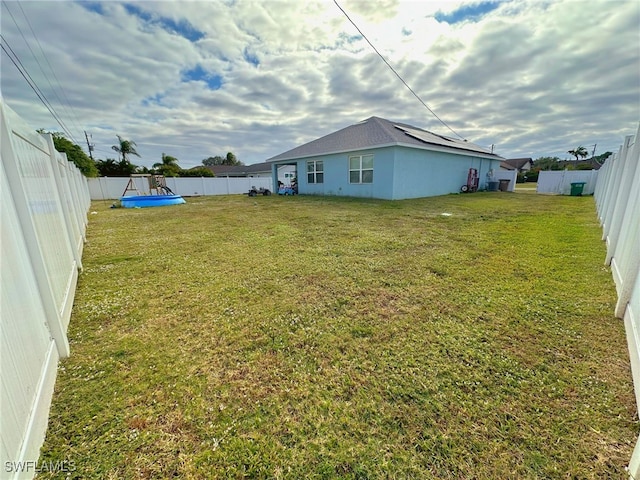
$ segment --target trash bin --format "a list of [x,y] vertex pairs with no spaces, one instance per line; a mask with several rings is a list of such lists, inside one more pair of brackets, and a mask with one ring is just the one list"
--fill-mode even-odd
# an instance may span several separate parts
[[583,191],[585,183],[587,182],[572,182],[571,185],[571,191],[570,195],[573,196],[582,196]]
[[498,181],[489,181],[488,184],[487,190],[493,192],[498,191],[499,183]]
[[503,191],[508,191],[510,180],[508,179],[500,179],[499,182],[499,190],[505,192]]

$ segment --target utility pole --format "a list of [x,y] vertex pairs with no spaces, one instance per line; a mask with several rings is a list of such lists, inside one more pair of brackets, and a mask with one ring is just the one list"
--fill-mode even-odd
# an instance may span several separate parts
[[92,161],[94,160],[92,156],[92,152],[94,147],[94,145],[89,142],[89,140],[88,135],[86,131],[84,131],[86,140],[88,147],[89,155]]

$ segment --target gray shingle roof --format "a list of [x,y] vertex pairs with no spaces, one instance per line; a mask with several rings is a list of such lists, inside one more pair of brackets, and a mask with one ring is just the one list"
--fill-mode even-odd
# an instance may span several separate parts
[[365,120],[304,144],[267,160],[269,162],[302,158],[335,153],[361,150],[376,147],[399,145],[425,149],[447,150],[457,153],[471,152],[485,156],[500,158],[489,150],[469,142],[462,141],[440,135],[409,125],[391,121],[374,116]]
[[513,166],[506,161],[502,161],[500,165],[500,167],[506,170],[516,170],[516,167]]
[[507,159],[503,161],[516,169],[520,169],[524,167],[527,163],[533,163],[532,158],[527,157],[525,158],[521,158]]

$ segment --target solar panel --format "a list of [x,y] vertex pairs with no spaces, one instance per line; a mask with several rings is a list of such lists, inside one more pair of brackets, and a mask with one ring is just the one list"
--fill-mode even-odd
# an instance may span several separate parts
[[423,142],[442,146],[454,148],[489,154],[491,154],[491,151],[469,142],[456,140],[429,132],[424,130],[420,130],[402,126],[394,125],[394,127],[405,132],[408,135]]

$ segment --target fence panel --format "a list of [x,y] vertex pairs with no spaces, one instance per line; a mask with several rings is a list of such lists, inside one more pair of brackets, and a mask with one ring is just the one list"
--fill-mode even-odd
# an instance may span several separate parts
[[594,193],[598,179],[598,170],[564,170],[562,171],[540,171],[537,184],[537,193],[557,194],[564,195],[569,195],[571,190],[571,183],[580,182],[585,182],[583,190],[583,195],[590,195]]
[[[610,157],[600,170],[599,180],[594,194],[598,214],[603,230],[603,235],[607,245],[605,263],[611,265],[612,273],[618,295],[618,299],[615,310],[615,315],[624,320],[637,406],[640,404],[640,188],[640,123],[636,135],[626,137],[617,154]],[[629,472],[633,478],[640,478],[640,441],[635,448],[629,464]]]
[[518,174],[517,170],[496,170],[493,175],[493,179],[496,180],[508,179],[509,183],[507,191],[514,192],[516,187],[517,175]]
[[[246,194],[251,187],[273,189],[273,180],[269,177],[166,177],[166,184],[175,194],[185,196]],[[129,177],[100,177],[88,179],[89,192],[92,200],[115,200],[121,198],[129,181]],[[137,191],[129,191],[126,195],[148,194],[149,190],[147,179],[142,177],[133,177]]]
[[[0,469],[11,478],[30,478],[35,470],[8,472],[7,465],[17,466],[17,462],[36,461],[44,438],[59,358],[70,354],[66,333],[77,282],[82,239],[86,228],[86,213],[90,201],[86,181],[64,156],[55,151],[51,137],[38,134],[0,100],[1,169],[0,174],[1,228],[0,257],[0,298],[2,306],[0,321],[0,398],[2,409],[0,420]],[[78,204],[73,196],[83,199]],[[81,211],[85,219],[79,219]]]
[[55,151],[53,140],[50,135],[47,141],[50,154],[53,161],[52,167],[57,190],[60,196],[61,206],[65,214],[63,215],[68,236],[69,243],[78,269],[82,268],[81,256],[84,242],[84,236],[82,230],[83,225],[79,224],[76,212],[76,204],[73,197],[73,191],[67,175],[68,163],[66,154]]
[[[47,414],[53,389],[57,359],[57,350],[46,322],[46,313],[40,299],[35,275],[30,265],[26,244],[3,167],[1,173],[2,222],[0,252],[2,265],[0,271],[1,282],[0,297],[2,304],[2,320],[0,326],[0,348],[2,353],[0,361],[0,381],[2,413],[0,417],[0,433],[2,437],[1,466],[4,472],[5,461],[37,458],[37,451],[25,455],[22,449],[32,445],[39,448],[38,438],[44,438]],[[29,423],[33,418],[41,420],[36,428],[29,428]],[[32,407],[40,411],[31,414]]]

